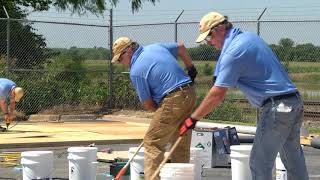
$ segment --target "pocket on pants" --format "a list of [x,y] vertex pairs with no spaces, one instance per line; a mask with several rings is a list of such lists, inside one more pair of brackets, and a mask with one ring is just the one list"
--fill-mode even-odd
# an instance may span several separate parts
[[293,107],[292,106],[288,106],[282,103],[279,103],[274,109],[274,121],[273,130],[277,133],[282,134],[283,132],[287,132],[291,131],[292,126],[296,123],[296,113],[298,112],[293,111]]

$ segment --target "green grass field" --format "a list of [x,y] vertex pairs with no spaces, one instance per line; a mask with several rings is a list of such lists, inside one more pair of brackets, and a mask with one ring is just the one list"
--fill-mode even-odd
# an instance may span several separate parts
[[[320,61],[318,62],[289,62],[289,74],[291,78],[295,83],[300,90],[305,91],[309,90],[312,91],[320,91]],[[202,83],[207,84],[211,82],[213,71],[214,66],[215,67],[216,61],[193,61],[199,73],[197,77],[197,82],[201,84]],[[84,68],[89,70],[108,71],[109,67],[109,60],[86,60],[83,64]],[[123,72],[128,70],[119,64],[113,64],[114,72]],[[180,62],[183,68],[182,62]]]
[[[320,62],[293,62],[289,64],[289,74],[295,83],[302,94],[305,100],[320,100]],[[211,86],[213,69],[215,66],[216,62],[210,61],[193,61],[199,73],[197,77],[196,86],[197,95],[203,97],[206,95]],[[105,60],[86,60],[83,64],[84,68],[90,70],[95,70],[108,71],[109,65],[109,61]],[[255,125],[255,121],[256,113],[254,108],[252,112],[239,112],[243,119],[251,119],[247,122],[243,122],[243,120],[235,121],[225,121],[213,120],[216,122],[245,125]],[[237,89],[229,89],[228,93],[226,98],[244,98],[243,94]],[[124,72],[129,70],[118,64],[113,64],[114,72]],[[309,129],[310,133],[316,134],[320,134],[320,127],[313,127]],[[213,121],[211,116],[205,121]],[[314,92],[314,94],[310,96],[310,92]],[[211,114],[214,116],[220,114]],[[229,118],[234,119],[233,116]],[[221,111],[224,113],[224,110]],[[183,68],[184,66],[181,64]]]
[[[297,85],[299,89],[303,89],[318,90],[320,89],[320,61],[318,62],[289,62],[289,74],[292,79]],[[215,66],[216,62],[214,61],[193,61],[199,73],[197,79],[200,82],[210,82],[212,78],[213,70]],[[90,70],[95,70],[108,71],[109,67],[109,60],[86,60],[83,64],[84,68]],[[113,64],[114,70],[115,72],[119,72],[128,71],[127,69],[123,67],[119,64]],[[180,62],[181,66],[184,67],[181,61]]]

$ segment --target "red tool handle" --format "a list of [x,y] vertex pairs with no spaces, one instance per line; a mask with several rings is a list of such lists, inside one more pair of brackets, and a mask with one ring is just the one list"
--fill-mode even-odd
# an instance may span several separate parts
[[120,170],[115,178],[115,180],[120,180],[121,177],[125,174],[128,167],[130,163],[138,153],[142,147],[144,143],[145,142],[142,142],[139,147],[138,147],[136,151],[133,155],[121,170]]
[[115,178],[115,180],[120,180],[121,177],[126,173],[127,169],[127,168],[125,165],[119,172]]

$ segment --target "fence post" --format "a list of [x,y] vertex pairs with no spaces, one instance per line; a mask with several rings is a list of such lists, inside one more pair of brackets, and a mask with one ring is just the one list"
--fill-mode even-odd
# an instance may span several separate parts
[[109,108],[113,108],[113,90],[113,67],[111,62],[113,55],[112,49],[113,41],[113,10],[111,7],[110,11],[109,34],[109,41],[110,55],[109,60],[110,58],[109,65],[109,91],[110,95],[108,103]]
[[6,71],[4,72],[6,72],[6,76],[9,76],[10,66],[10,19],[9,14],[8,14],[6,9],[4,5],[3,7],[4,11],[7,17],[7,27],[6,32],[7,30],[6,45],[7,45],[6,50],[6,68],[5,66]]
[[268,8],[264,8],[264,9],[260,15],[257,20],[257,33],[259,37],[260,35],[260,20],[267,9]]
[[[260,15],[257,20],[257,33],[259,37],[260,35],[260,20],[267,9],[268,8],[264,8],[264,9]],[[260,115],[259,109],[260,108],[256,108],[256,118],[258,123],[260,116],[259,113]]]
[[177,31],[177,22],[180,17],[184,11],[183,9],[180,14],[178,16],[175,21],[175,42],[177,42],[177,34],[178,36]]

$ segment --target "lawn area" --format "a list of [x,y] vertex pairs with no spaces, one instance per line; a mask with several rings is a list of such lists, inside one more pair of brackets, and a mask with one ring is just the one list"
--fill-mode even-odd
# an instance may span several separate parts
[[[294,81],[303,96],[305,100],[315,101],[320,100],[320,63],[298,62],[293,62],[289,64],[289,73],[291,69],[295,72],[290,74],[290,75]],[[206,117],[206,121],[226,123],[244,125],[249,125],[254,126],[256,117],[256,110],[247,103],[244,103],[231,101],[228,103],[224,103],[217,108]],[[213,69],[216,63],[217,62],[211,61],[193,61],[199,73],[198,74],[195,85],[199,103],[201,99],[202,100],[212,86],[212,77]],[[83,64],[84,67],[90,70],[99,70],[108,72],[109,65],[109,61],[105,60],[86,60]],[[232,100],[236,98],[240,98],[245,99],[244,95],[237,89],[230,89],[227,94],[226,99]],[[126,72],[129,70],[118,64],[113,65],[114,72]],[[320,127],[313,127],[309,129],[310,133],[320,134]],[[309,67],[312,72],[305,72]],[[299,71],[299,67],[300,67],[304,67]],[[94,78],[102,78],[98,76]],[[319,70],[317,72],[315,68]]]
[[[310,99],[315,98],[320,100],[320,62],[289,62],[289,74],[291,78],[294,82],[304,97]],[[201,94],[206,93],[209,89],[211,87],[213,70],[215,66],[216,62],[214,61],[193,61],[198,71],[198,75],[196,80],[197,86],[201,89],[196,90]],[[109,72],[109,60],[86,60],[83,64],[85,69],[97,71],[104,71]],[[114,72],[126,72],[129,70],[119,64],[113,64]],[[243,97],[241,93],[237,90],[231,90],[231,94],[235,95],[233,96]],[[183,68],[184,66],[180,60],[179,62]]]
[[[85,60],[82,65],[85,69],[93,71],[104,71],[108,72],[109,70],[109,60]],[[121,72],[128,71],[127,69],[120,64],[113,64],[114,72]]]
[[[320,83],[320,61],[318,62],[290,62],[289,65],[289,73],[292,79],[296,82],[316,82]],[[209,78],[213,75],[213,70],[216,64],[216,61],[193,61],[193,62],[199,73],[199,75],[198,73],[199,78]],[[109,60],[86,60],[83,62],[83,66],[88,69],[93,70],[108,70],[109,66]],[[116,69],[120,68],[120,70],[122,70],[126,71],[127,70],[120,65],[118,64],[113,64],[113,66],[117,68]],[[180,66],[184,67],[183,63],[179,60]]]

